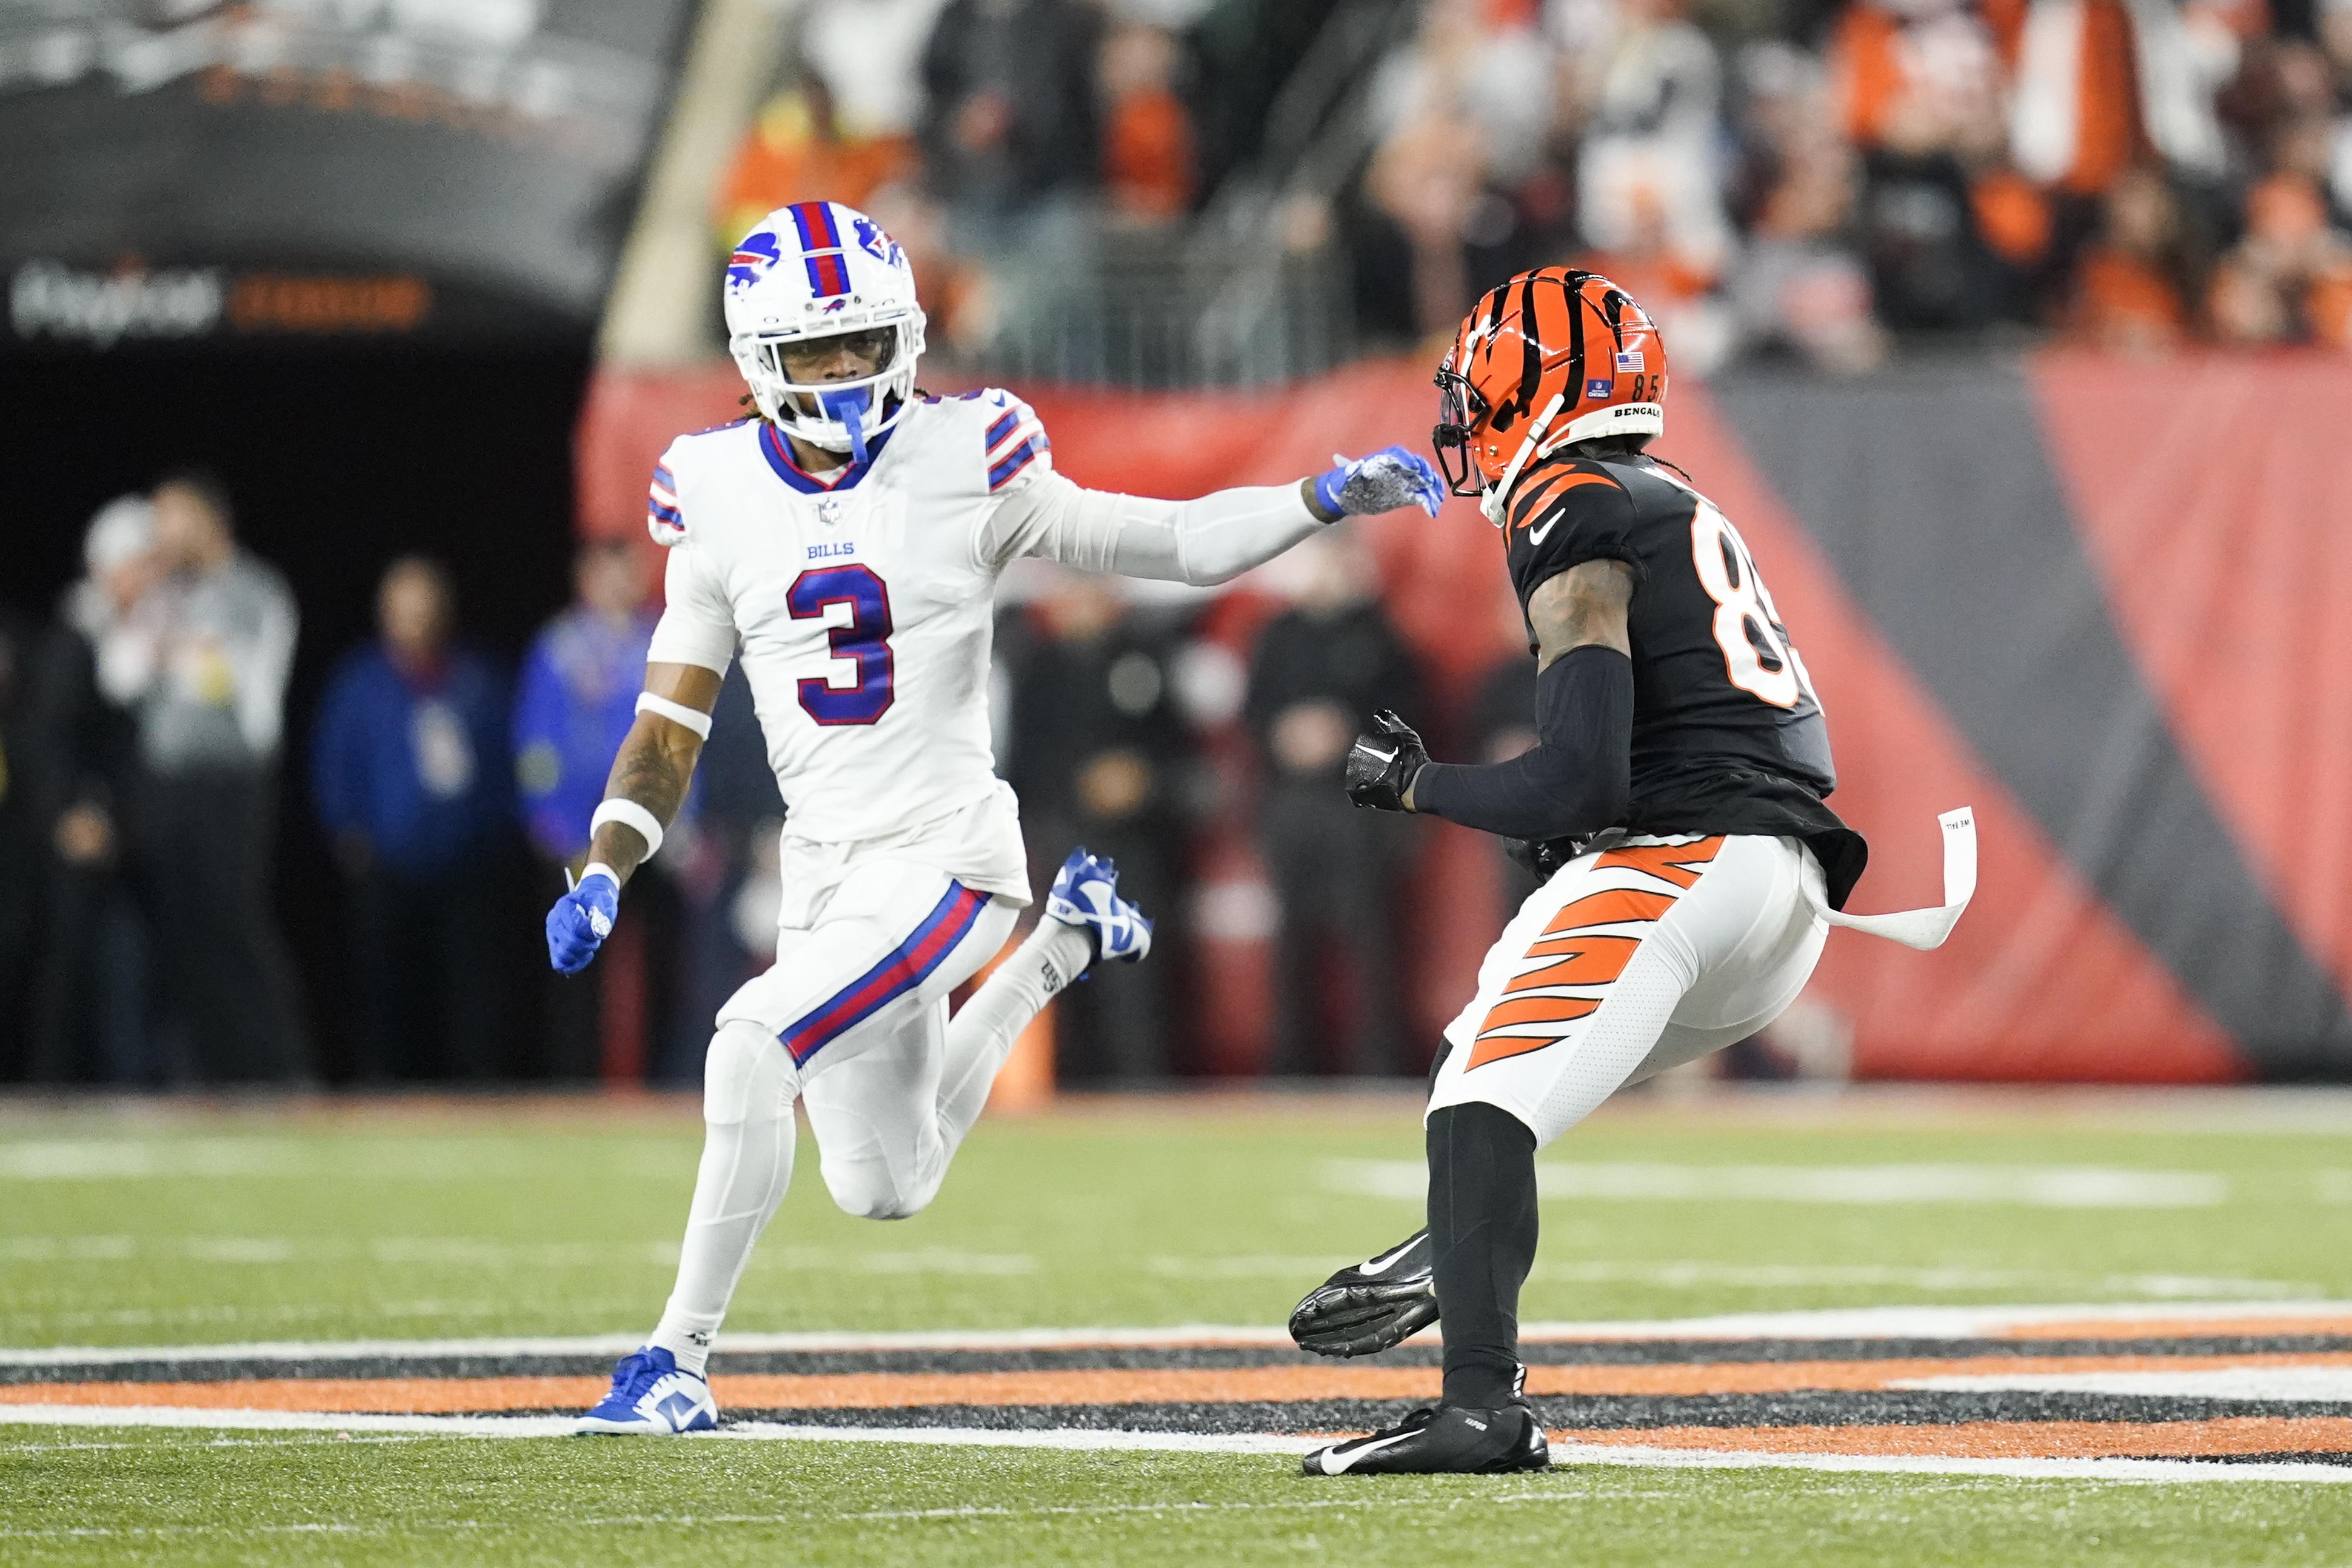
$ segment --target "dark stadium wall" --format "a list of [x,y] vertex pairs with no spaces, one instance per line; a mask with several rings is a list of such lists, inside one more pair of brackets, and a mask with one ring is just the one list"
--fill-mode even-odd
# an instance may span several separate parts
[[[1940,884],[1937,811],[1975,806],[1984,869],[1974,905],[1945,948],[1924,956],[1848,933],[1833,935],[1810,994],[1851,1025],[1863,1077],[2155,1082],[2352,1076],[2352,620],[2336,608],[2352,593],[2352,362],[2318,353],[2179,359],[2159,367],[2057,352],[1905,366],[1844,382],[1762,371],[1677,387],[1661,453],[1686,467],[1749,538],[1828,709],[1842,780],[1834,803],[1872,841],[1872,864],[1853,902],[1860,911],[1935,903]],[[1063,471],[1089,485],[1169,496],[1294,478],[1342,452],[1423,440],[1434,407],[1424,364],[1382,361],[1273,392],[1145,395],[1028,386]],[[1512,652],[1496,536],[1465,501],[1432,521],[1412,513],[1367,521],[1394,614],[1427,664],[1435,695],[1425,727],[1438,745],[1479,672]],[[732,378],[711,371],[599,385],[581,440],[583,523],[636,529],[646,473],[668,433],[726,415]],[[1416,913],[1415,1024],[1433,1044],[1500,922],[1492,857],[1477,835],[1432,823]],[[1246,1071],[1257,1061],[1265,1008],[1262,953],[1243,941],[1203,945],[1202,1068]],[[1245,825],[1217,827],[1196,851],[1196,872],[1212,882],[1255,876]],[[1246,592],[1211,628],[1239,648],[1263,612]]]
[[[456,580],[462,634],[510,670],[538,625],[569,599],[574,503],[570,446],[589,362],[585,346],[396,353],[330,350],[0,357],[0,449],[17,471],[40,477],[20,493],[9,569],[0,575],[0,597],[22,614],[45,621],[79,569],[82,528],[96,507],[180,465],[201,465],[219,473],[234,497],[244,543],[288,574],[301,609],[301,634],[288,708],[278,877],[280,912],[297,957],[321,1067],[339,1078],[344,1060],[344,936],[340,881],[315,823],[304,779],[312,718],[325,678],[343,653],[373,634],[373,592],[383,566],[396,555],[418,551],[444,561]],[[538,1065],[537,915],[511,842],[484,864],[485,894],[501,901],[515,944],[508,963],[509,1072]]]

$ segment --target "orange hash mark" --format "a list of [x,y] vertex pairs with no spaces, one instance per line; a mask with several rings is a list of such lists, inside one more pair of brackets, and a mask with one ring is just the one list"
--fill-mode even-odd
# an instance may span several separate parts
[[1567,985],[1603,986],[1618,979],[1641,943],[1641,938],[1605,935],[1579,937],[1566,956],[1559,961],[1523,974],[1512,979],[1505,988],[1507,995],[1549,987]]
[[2259,1416],[2164,1423],[2051,1422],[1975,1422],[1944,1425],[1758,1427],[1685,1427],[1553,1431],[1552,1439],[1612,1447],[1793,1454],[2052,1458],[2186,1458],[2226,1454],[2343,1453],[2352,1450],[2352,1418],[2338,1416],[2281,1417]]
[[1608,889],[1573,900],[1560,908],[1544,928],[1543,935],[1549,936],[1601,925],[1632,922],[1652,922],[1663,916],[1675,904],[1678,895],[1627,889]]
[[1725,841],[1719,834],[1683,845],[1630,846],[1603,852],[1597,862],[1598,867],[1635,869],[1685,889],[1695,884],[1706,867],[1718,853]]

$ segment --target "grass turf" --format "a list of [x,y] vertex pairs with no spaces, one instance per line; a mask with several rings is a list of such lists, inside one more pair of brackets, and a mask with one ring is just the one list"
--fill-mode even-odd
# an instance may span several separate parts
[[1631,1567],[1725,1562],[1811,1565],[2125,1563],[2154,1568],[2341,1563],[2352,1550],[2352,1489],[2261,1483],[2153,1486],[1778,1472],[1699,1473],[1576,1467],[1537,1477],[1309,1481],[1283,1458],[1022,1452],[875,1445],[594,1441],[335,1440],[137,1433],[0,1449],[0,1558],[22,1568],[70,1563],[1217,1563],[1318,1560],[1363,1564],[1580,1561]]
[[[2240,1482],[2160,1486],[1805,1473],[1568,1469],[1547,1478],[1314,1483],[1280,1458],[784,1444],[360,1439],[0,1427],[0,1562],[862,1562],[913,1551],[926,1562],[1470,1561],[1491,1550],[1542,1561],[2167,1564],[2352,1563],[2352,1489]],[[691,1177],[697,1135],[690,1102],[615,1109],[593,1103],[361,1110],[268,1106],[210,1112],[0,1111],[0,1343],[24,1345],[635,1332],[657,1313]],[[2200,1119],[2137,1102],[1738,1100],[1727,1109],[1635,1102],[1603,1113],[1545,1159],[1657,1166],[2068,1165],[2217,1177],[2210,1207],[2072,1209],[1990,1203],[1883,1204],[1583,1199],[1546,1203],[1544,1260],[1523,1304],[1528,1317],[1601,1318],[1879,1303],[2352,1296],[2352,1116]],[[804,1140],[800,1179],[747,1278],[730,1327],[765,1330],[1276,1322],[1320,1270],[1412,1228],[1413,1204],[1347,1191],[1333,1161],[1414,1157],[1413,1105],[1257,1102],[985,1124],[926,1215],[882,1227],[833,1211]]]
[[[0,1343],[27,1345],[628,1332],[649,1326],[667,1294],[699,1132],[688,1101],[615,1111],[587,1103],[380,1112],[257,1108],[214,1114],[0,1111]],[[2043,1208],[1997,1203],[1872,1204],[1578,1199],[1545,1203],[1543,1250],[1522,1305],[1528,1319],[1638,1317],[1893,1302],[2063,1301],[2352,1295],[2352,1130],[2190,1131],[2176,1115],[1952,1112],[1906,1101],[1873,1112],[1638,1106],[1604,1113],[1548,1151],[1544,1160],[1712,1166],[2040,1165],[2209,1175],[2222,1182],[2211,1207]],[[1327,1269],[1402,1237],[1418,1223],[1417,1203],[1348,1191],[1335,1162],[1417,1157],[1417,1116],[1404,1101],[1343,1111],[1260,1101],[1174,1112],[1127,1108],[982,1124],[928,1212],[892,1225],[853,1220],[832,1207],[804,1136],[794,1185],[738,1293],[730,1330],[899,1329],[1277,1322]]]

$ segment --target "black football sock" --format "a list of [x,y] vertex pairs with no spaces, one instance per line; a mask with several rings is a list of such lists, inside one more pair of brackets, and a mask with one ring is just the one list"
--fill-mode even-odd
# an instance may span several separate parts
[[1427,1119],[1428,1219],[1444,1339],[1444,1402],[1452,1406],[1496,1409],[1511,1402],[1517,1393],[1517,1297],[1534,1258],[1538,1230],[1533,1133],[1511,1113],[1482,1103],[1439,1109]]

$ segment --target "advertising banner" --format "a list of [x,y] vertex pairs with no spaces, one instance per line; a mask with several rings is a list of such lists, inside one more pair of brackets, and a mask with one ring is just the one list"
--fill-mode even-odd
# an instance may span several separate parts
[[692,11],[688,0],[0,0],[0,273],[7,311],[0,352],[116,352],[142,346],[271,341],[538,341],[583,338],[594,328]]

